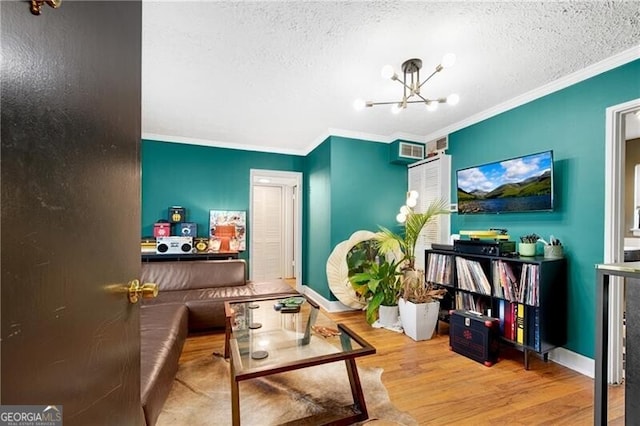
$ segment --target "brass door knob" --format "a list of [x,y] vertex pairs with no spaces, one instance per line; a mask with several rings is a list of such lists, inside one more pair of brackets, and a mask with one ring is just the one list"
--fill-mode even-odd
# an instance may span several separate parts
[[130,303],[134,304],[139,301],[140,297],[145,298],[153,298],[157,297],[159,289],[157,284],[153,283],[145,283],[141,285],[138,279],[136,279],[129,282],[128,295]]

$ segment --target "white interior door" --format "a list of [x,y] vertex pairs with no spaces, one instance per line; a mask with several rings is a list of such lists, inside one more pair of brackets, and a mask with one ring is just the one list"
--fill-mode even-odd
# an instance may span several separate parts
[[302,187],[302,174],[298,172],[291,172],[251,169],[251,176],[250,247],[249,269],[251,281],[284,278],[295,278],[297,290],[302,290],[301,278],[302,274],[301,267],[302,244],[301,217],[302,201],[300,191]]
[[285,278],[284,267],[284,225],[283,186],[259,186],[255,185],[253,189],[253,206],[254,210],[253,235],[253,248],[254,252],[253,275],[253,280],[265,280]]

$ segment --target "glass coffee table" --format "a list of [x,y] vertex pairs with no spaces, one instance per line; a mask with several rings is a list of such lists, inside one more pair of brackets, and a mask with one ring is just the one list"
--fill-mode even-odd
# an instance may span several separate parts
[[[230,359],[232,410],[232,425],[240,425],[239,382],[256,378],[339,361],[345,362],[353,399],[353,405],[349,405],[347,410],[340,415],[327,413],[295,421],[311,421],[315,424],[347,425],[368,419],[368,415],[355,358],[376,353],[376,349],[347,327],[333,322],[321,312],[318,305],[302,296],[288,297],[255,300],[231,301],[225,302],[226,329],[225,344],[225,357]],[[327,388],[328,393],[333,391]]]

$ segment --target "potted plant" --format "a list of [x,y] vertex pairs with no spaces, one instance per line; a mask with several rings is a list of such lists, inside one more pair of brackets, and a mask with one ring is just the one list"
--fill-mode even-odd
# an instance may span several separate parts
[[[368,300],[366,311],[366,319],[369,324],[373,324],[379,317],[380,324],[386,327],[392,327],[396,325],[398,317],[398,300],[401,289],[399,262],[392,260],[388,261],[386,259],[377,262],[366,263],[362,271],[353,274],[349,279],[355,291],[364,298]],[[391,312],[387,313],[385,307],[392,307]],[[382,315],[380,307],[384,313]]]
[[526,235],[520,237],[521,242],[519,244],[518,249],[520,256],[531,257],[536,255],[536,249],[537,243],[540,238],[537,234],[534,233]]
[[400,318],[405,334],[417,341],[422,340],[427,340],[431,338],[436,327],[438,319],[440,307],[440,301],[448,291],[442,288],[438,289],[434,287],[432,283],[424,282],[424,272],[421,270],[417,270],[417,279],[403,279],[402,293],[398,302]]
[[439,215],[449,213],[448,203],[441,199],[431,202],[423,213],[413,211],[418,195],[412,190],[408,195],[406,205],[402,206],[396,219],[405,225],[402,233],[396,233],[384,227],[377,235],[381,253],[399,253],[403,273],[401,279],[403,291],[398,303],[402,325],[406,333],[415,340],[430,339],[437,323],[439,308],[439,301],[447,291],[433,288],[432,284],[424,282],[424,272],[415,270],[415,251],[417,242],[424,227]]

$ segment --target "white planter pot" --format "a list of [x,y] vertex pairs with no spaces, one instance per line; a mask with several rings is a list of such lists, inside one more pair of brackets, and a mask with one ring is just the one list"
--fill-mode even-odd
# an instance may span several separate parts
[[438,320],[439,308],[440,304],[439,301],[419,304],[408,302],[401,298],[398,305],[402,326],[406,335],[417,341],[430,339],[433,335]]
[[399,324],[399,310],[398,306],[388,306],[381,305],[379,308],[379,317],[378,321],[382,327],[397,327]]

